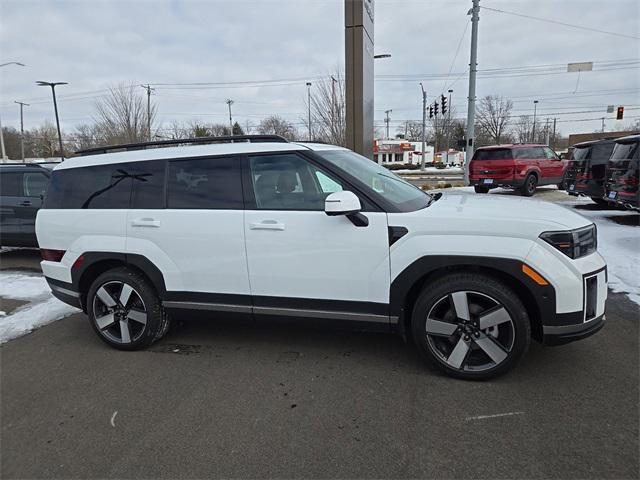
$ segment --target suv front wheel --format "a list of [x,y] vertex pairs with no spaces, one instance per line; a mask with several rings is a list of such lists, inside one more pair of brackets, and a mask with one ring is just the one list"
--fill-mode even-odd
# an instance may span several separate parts
[[507,286],[490,276],[473,273],[458,273],[449,275],[426,286],[416,302],[412,317],[412,328],[414,339],[421,353],[429,360],[447,374],[459,378],[479,380],[495,377],[511,369],[527,350],[530,343],[531,329],[527,311],[515,293]]
[[162,337],[167,332],[169,325],[169,319],[161,305],[161,301],[152,285],[144,276],[125,267],[107,271],[99,276],[93,283],[87,295],[87,310],[90,322],[92,326],[100,338],[112,347],[123,350],[134,350],[146,347]]

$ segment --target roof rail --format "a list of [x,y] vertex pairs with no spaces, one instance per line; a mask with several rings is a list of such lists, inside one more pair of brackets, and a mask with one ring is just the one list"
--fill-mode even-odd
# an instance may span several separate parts
[[143,150],[151,148],[159,148],[173,146],[196,144],[247,142],[262,142],[289,143],[284,137],[277,135],[235,135],[231,136],[212,136],[158,141],[104,146],[85,149],[76,151],[76,155],[83,156],[101,154],[112,152]]

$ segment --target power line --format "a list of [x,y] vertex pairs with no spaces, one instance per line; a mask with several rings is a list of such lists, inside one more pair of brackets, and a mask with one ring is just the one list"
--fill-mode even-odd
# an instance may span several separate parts
[[484,6],[481,6],[481,9],[495,12],[526,18],[549,23],[565,26],[573,28],[596,32],[599,33],[637,40],[640,40],[640,37],[631,35],[608,31],[598,29],[579,25],[571,24],[554,20],[508,11]]

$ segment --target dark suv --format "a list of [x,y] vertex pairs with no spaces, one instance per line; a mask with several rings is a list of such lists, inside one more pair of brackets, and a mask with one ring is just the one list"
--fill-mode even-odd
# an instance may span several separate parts
[[56,164],[0,164],[0,246],[29,247],[38,247],[35,231],[35,221],[37,212],[41,206],[49,181],[51,168]]
[[487,193],[491,188],[504,187],[518,189],[525,196],[534,195],[537,185],[557,185],[562,182],[565,166],[561,159],[547,145],[527,144],[506,144],[479,148],[475,152],[469,167],[470,185],[474,186],[476,193]]
[[597,140],[576,144],[574,147],[572,158],[569,162],[565,174],[565,188],[568,193],[575,196],[580,195],[587,196],[597,203],[603,204],[607,202],[603,199],[605,192],[604,186],[606,166],[615,145],[615,140]]
[[639,187],[640,175],[640,135],[633,135],[626,137],[620,138],[615,141],[615,146],[607,166],[605,188],[605,198],[610,202],[629,208],[637,210],[640,209],[640,191]]

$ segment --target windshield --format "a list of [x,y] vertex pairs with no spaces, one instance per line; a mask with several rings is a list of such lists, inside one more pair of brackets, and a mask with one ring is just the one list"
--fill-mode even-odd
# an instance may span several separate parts
[[390,171],[374,162],[360,155],[348,150],[321,150],[314,152],[324,159],[347,173],[374,191],[401,211],[414,211],[428,206],[432,198],[429,194],[412,185]]

